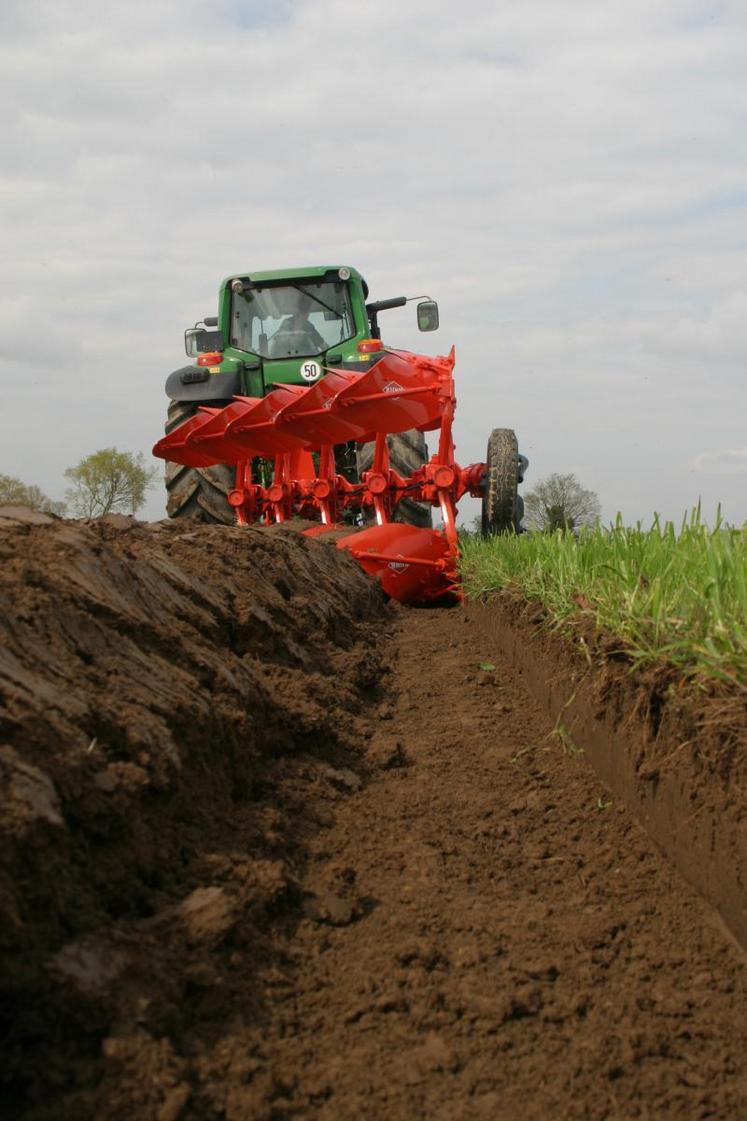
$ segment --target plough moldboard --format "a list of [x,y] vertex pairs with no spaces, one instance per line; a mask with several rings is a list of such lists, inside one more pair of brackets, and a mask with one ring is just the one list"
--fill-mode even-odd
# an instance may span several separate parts
[[[349,551],[367,572],[379,579],[386,593],[402,602],[425,603],[458,592],[456,506],[463,494],[483,495],[486,464],[480,463],[463,468],[455,462],[452,427],[456,404],[453,376],[454,348],[447,357],[430,357],[389,349],[366,373],[330,368],[312,387],[279,383],[263,398],[237,397],[224,408],[204,408],[156,443],[153,455],[194,468],[223,463],[236,466],[236,485],[229,497],[238,524],[281,522],[296,516],[317,520],[321,523],[305,532],[314,535],[341,528],[345,509],[356,509],[373,516],[376,524],[349,532],[336,545]],[[416,428],[424,432],[438,431],[438,447],[431,459],[407,478],[391,470],[386,436]],[[374,444],[373,465],[353,484],[336,470],[334,447],[351,441]],[[398,502],[404,495],[440,510],[442,527],[436,531],[393,522]],[[253,463],[259,458],[275,463],[269,486],[256,481]]]

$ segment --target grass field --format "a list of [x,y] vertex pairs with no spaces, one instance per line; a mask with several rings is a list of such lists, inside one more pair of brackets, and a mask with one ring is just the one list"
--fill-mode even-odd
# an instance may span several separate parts
[[678,527],[655,519],[650,528],[624,526],[620,518],[613,526],[584,531],[577,539],[573,534],[526,534],[485,539],[466,534],[462,542],[461,573],[468,596],[484,599],[505,588],[542,602],[552,619],[560,623],[583,612],[594,620],[597,627],[615,633],[636,666],[664,658],[691,676],[724,679],[742,689],[747,688],[747,523],[740,529],[724,525],[718,517],[714,526],[705,526],[697,509]]

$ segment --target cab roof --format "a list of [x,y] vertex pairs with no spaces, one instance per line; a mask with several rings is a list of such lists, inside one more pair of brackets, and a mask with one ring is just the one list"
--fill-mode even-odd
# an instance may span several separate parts
[[265,271],[237,272],[223,280],[221,288],[229,286],[233,279],[250,280],[254,282],[269,281],[276,281],[285,279],[292,280],[323,277],[331,272],[336,272],[343,267],[348,269],[352,277],[359,279],[365,284],[364,278],[353,266],[333,265],[326,265]]

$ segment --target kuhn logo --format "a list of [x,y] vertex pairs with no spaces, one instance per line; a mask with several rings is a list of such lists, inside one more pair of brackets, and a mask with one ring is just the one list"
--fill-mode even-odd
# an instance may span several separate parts
[[392,381],[383,386],[383,392],[388,393],[394,393],[403,391],[404,387],[394,381]]
[[410,566],[406,563],[393,561],[388,563],[387,567],[392,570],[399,572],[406,570]]

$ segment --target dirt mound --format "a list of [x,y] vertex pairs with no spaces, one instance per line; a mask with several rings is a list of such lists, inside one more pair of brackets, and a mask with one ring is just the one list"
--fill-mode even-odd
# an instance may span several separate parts
[[[747,969],[710,908],[680,880],[618,798],[601,784],[573,737],[527,689],[525,678],[468,611],[385,607],[374,585],[335,547],[282,528],[237,530],[172,523],[145,526],[115,517],[87,527],[0,509],[0,918],[3,1115],[19,1121],[460,1121],[663,1119],[747,1117]],[[571,660],[562,650],[551,673],[562,682]],[[736,805],[743,773],[734,763],[728,776]],[[612,716],[623,694],[610,690]]]
[[[18,1115],[84,1118],[95,1107],[75,1090],[96,1081],[102,1042],[123,1025],[160,1035],[175,1027],[176,1009],[187,1004],[195,1016],[211,1018],[210,1003],[239,969],[243,986],[275,960],[265,934],[271,917],[298,894],[292,856],[298,832],[314,828],[290,773],[277,793],[274,772],[287,755],[298,771],[330,783],[347,762],[359,729],[357,714],[374,690],[379,666],[369,623],[383,611],[379,592],[344,553],[288,531],[137,523],[116,515],[87,527],[7,508],[0,512],[0,925],[4,1099]],[[153,1093],[174,1118],[181,1092],[175,1072],[174,1094]],[[110,1041],[104,1051],[110,1056],[124,1045]]]

